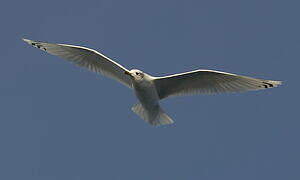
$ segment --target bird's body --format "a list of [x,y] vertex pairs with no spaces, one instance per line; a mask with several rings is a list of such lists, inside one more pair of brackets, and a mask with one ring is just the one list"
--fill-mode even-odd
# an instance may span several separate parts
[[170,96],[186,95],[191,94],[206,94],[232,92],[238,92],[271,88],[275,87],[281,84],[281,81],[264,80],[217,71],[209,70],[199,70],[183,73],[161,77],[155,77],[136,69],[129,70],[98,52],[88,48],[77,46],[62,44],[54,44],[34,41],[26,39],[22,40],[33,46],[42,50],[70,61],[79,66],[87,68],[92,71],[102,74],[117,80],[126,86],[133,89],[139,101],[140,102],[132,107],[132,111],[134,112],[151,125],[161,125],[174,123],[173,121],[162,109],[159,104],[159,100],[163,99]]
[[156,90],[151,77],[149,75],[148,77],[144,77],[142,81],[139,82],[133,81],[133,86],[134,92],[144,110],[145,110],[147,120],[148,119],[155,119],[155,115],[156,117],[158,113],[158,109],[159,103],[158,105],[159,98],[157,94]]
[[[149,75],[139,70],[133,70],[130,71],[133,77],[133,78],[132,83],[135,94],[138,99],[140,103],[132,107],[132,110],[147,122],[152,125],[156,125],[156,123],[165,124],[173,123],[173,122],[164,112],[161,108],[159,104],[159,95],[158,95],[156,87],[154,83],[155,77]],[[139,79],[140,80],[136,79],[139,77],[135,74],[136,72],[141,73],[143,74],[143,78]],[[164,115],[167,117],[160,117]],[[134,77],[135,76],[137,76],[137,78]],[[164,119],[159,119],[162,118]]]
[[147,73],[144,73],[145,75],[142,81],[138,82],[137,81],[133,81],[133,86],[135,94],[139,100],[140,102],[145,108],[150,109],[158,105],[159,97],[157,93],[156,88],[153,82],[154,78],[151,76],[145,74]]

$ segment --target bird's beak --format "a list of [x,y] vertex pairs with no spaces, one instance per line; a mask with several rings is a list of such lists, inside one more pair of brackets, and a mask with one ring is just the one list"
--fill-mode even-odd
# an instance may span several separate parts
[[131,76],[132,75],[128,72],[130,71],[125,71],[124,74]]

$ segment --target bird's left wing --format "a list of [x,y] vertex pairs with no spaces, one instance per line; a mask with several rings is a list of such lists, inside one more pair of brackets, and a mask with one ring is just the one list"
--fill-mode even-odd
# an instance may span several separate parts
[[219,93],[234,92],[238,92],[263,89],[275,87],[281,84],[281,82],[277,81],[257,79],[249,77],[228,73],[218,71],[208,70],[197,70],[194,71],[172,75],[163,77],[159,77],[155,78],[154,83],[157,89],[158,94],[160,99],[162,99],[171,96],[183,95],[194,94],[210,94]]
[[29,44],[50,54],[58,56],[73,63],[78,66],[86,68],[94,72],[99,73],[114,79],[120,82],[130,88],[132,88],[130,77],[124,74],[128,70],[119,64],[98,52],[92,49],[87,48],[79,46],[70,45],[64,44],[55,44],[42,42],[32,41],[34,40],[22,39]]

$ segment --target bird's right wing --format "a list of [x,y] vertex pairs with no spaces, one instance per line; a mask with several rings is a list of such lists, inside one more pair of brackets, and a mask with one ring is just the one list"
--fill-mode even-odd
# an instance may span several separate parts
[[173,96],[193,94],[210,94],[219,93],[234,92],[238,92],[263,89],[275,87],[281,84],[281,82],[277,81],[257,79],[249,77],[228,73],[218,71],[208,70],[198,70],[194,71],[183,73],[162,77],[157,77],[154,81],[160,99],[167,98],[165,97]]
[[92,49],[87,48],[79,46],[70,45],[64,44],[55,44],[42,42],[32,41],[34,40],[22,39],[29,44],[50,54],[58,56],[64,59],[73,63],[78,66],[84,67],[94,72],[99,73],[114,79],[120,82],[130,88],[132,88],[131,81],[130,77],[124,74],[128,70],[119,64],[98,52]]

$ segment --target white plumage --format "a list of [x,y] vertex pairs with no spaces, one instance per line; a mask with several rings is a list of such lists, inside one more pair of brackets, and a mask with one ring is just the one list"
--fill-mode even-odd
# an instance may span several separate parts
[[281,81],[263,80],[224,72],[209,70],[198,70],[194,71],[183,73],[162,77],[156,78],[154,81],[157,87],[158,93],[161,99],[171,96],[181,95],[196,94],[205,94],[226,93],[241,92],[246,91],[263,89],[275,87],[281,84]]
[[159,100],[172,96],[196,94],[203,94],[226,93],[239,92],[271,88],[275,87],[281,84],[281,81],[266,80],[253,78],[219,71],[207,70],[198,70],[182,73],[161,77],[155,77],[136,69],[128,70],[121,65],[112,60],[95,50],[83,47],[64,44],[54,44],[23,39],[24,41],[33,46],[51,54],[58,56],[75,64],[75,65],[87,68],[92,71],[99,73],[116,80],[128,87],[133,89],[140,103],[132,107],[132,111],[138,115],[151,125],[161,125],[174,123],[173,121],[162,109],[159,104]]
[[128,76],[124,76],[124,72],[128,70],[119,64],[113,61],[107,57],[100,53],[92,49],[87,48],[83,47],[64,44],[54,44],[42,42],[38,42],[26,39],[23,39],[25,42],[50,54],[58,56],[73,63],[78,66],[84,67],[94,72],[100,73],[116,80],[129,87],[131,87],[131,81]]

